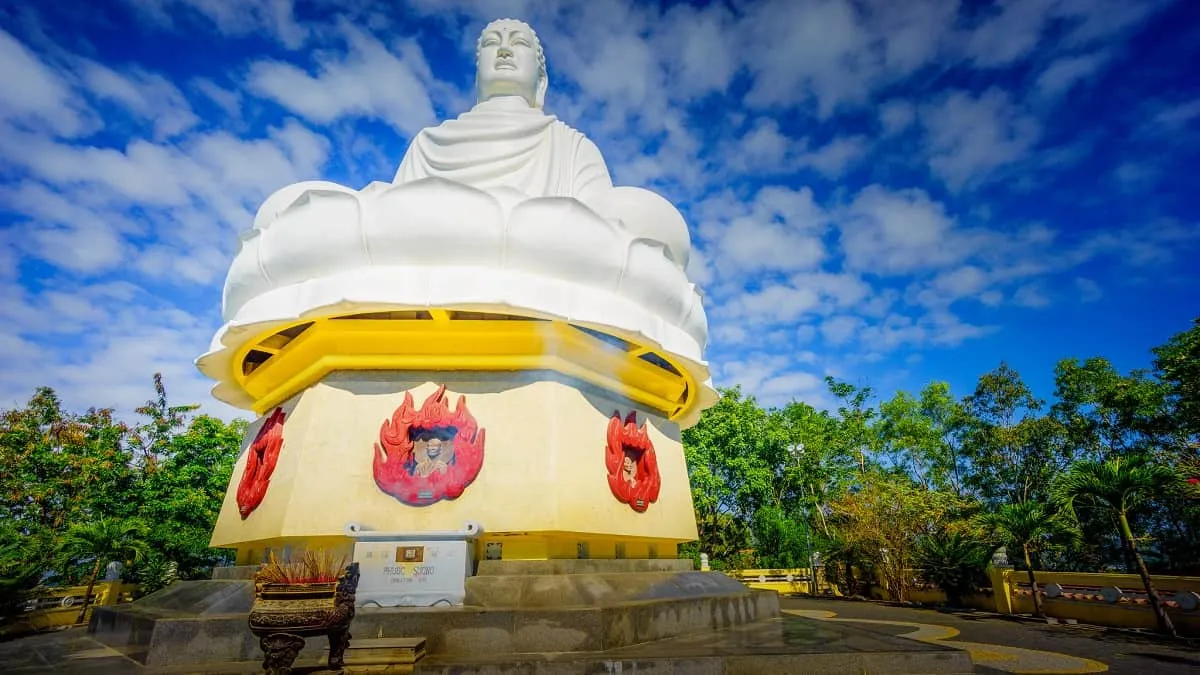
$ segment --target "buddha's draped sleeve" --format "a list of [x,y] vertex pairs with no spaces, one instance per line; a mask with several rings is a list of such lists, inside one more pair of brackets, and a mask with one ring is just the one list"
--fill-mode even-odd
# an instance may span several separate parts
[[577,146],[573,164],[575,172],[573,183],[573,195],[582,202],[588,204],[613,188],[612,179],[604,159],[598,148],[591,140],[580,134],[580,141]]

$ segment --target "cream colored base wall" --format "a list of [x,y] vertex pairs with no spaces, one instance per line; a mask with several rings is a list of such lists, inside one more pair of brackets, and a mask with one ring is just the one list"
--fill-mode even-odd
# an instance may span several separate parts
[[[284,403],[283,446],[263,501],[243,520],[238,511],[236,493],[246,460],[246,449],[264,420],[251,424],[212,536],[212,546],[238,548],[240,564],[258,562],[266,548],[298,550],[318,546],[350,549],[343,530],[348,522],[358,522],[373,530],[413,532],[462,529],[469,520],[484,527],[480,550],[490,541],[503,543],[503,558],[598,557],[675,557],[675,545],[698,537],[678,426],[616,397],[589,390],[552,373],[468,374],[336,373]],[[422,506],[408,506],[380,489],[373,479],[373,456],[383,422],[390,418],[409,390],[417,407],[443,383],[453,409],[460,394],[486,436],[483,465],[477,477],[459,498]],[[657,458],[662,485],[658,500],[640,514],[613,496],[608,483],[605,456],[608,422],[615,411],[623,417],[637,409],[639,425],[646,420]]]

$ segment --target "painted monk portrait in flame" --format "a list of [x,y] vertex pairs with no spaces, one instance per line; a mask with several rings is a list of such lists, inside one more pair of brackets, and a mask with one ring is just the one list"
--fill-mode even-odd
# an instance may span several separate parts
[[615,411],[609,422],[605,458],[610,488],[615,497],[638,512],[645,512],[650,503],[656,502],[660,490],[661,482],[654,448],[648,434],[646,423],[638,427],[635,412],[630,412],[623,424],[619,411]]
[[417,408],[410,392],[406,392],[402,403],[388,420],[384,420],[374,454],[374,477],[379,488],[404,503],[416,506],[428,505],[444,499],[456,499],[477,476],[482,466],[485,436],[467,407],[464,396],[460,396],[452,412],[442,385]]

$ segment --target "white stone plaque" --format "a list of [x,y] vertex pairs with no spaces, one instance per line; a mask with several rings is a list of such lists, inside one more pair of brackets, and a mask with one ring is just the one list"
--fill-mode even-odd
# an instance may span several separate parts
[[404,607],[420,607],[440,605],[462,605],[465,594],[465,579],[471,572],[470,542],[462,540],[406,540],[386,540],[356,541],[354,549],[354,561],[359,563],[360,578],[356,596],[356,606]]

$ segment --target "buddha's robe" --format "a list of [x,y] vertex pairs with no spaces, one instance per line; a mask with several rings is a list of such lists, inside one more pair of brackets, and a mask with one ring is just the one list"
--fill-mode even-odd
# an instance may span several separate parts
[[597,147],[581,133],[514,96],[488,99],[455,119],[421,131],[412,141],[392,183],[403,184],[430,177],[437,177],[488,191],[510,188],[529,198],[550,197],[574,197],[587,205],[613,188],[608,169]]
[[685,221],[674,206],[660,196],[638,187],[615,187],[599,148],[581,133],[540,110],[531,107],[520,97],[497,97],[482,102],[456,119],[420,131],[411,143],[392,183],[399,185],[433,177],[451,181],[492,193],[517,192],[522,200],[550,197],[573,197],[604,218],[620,222],[635,237],[663,244],[669,258],[682,270],[687,264],[691,242]]

